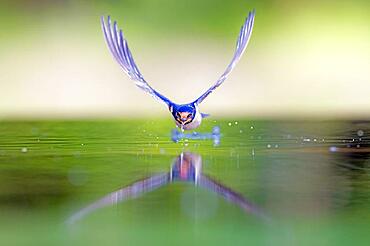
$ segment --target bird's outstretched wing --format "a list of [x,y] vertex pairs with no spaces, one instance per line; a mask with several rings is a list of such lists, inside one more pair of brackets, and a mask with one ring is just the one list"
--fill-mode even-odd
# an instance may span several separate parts
[[236,50],[232,59],[230,63],[227,67],[225,71],[215,83],[203,94],[197,99],[194,102],[197,104],[201,103],[206,97],[225,81],[227,77],[239,61],[247,46],[252,33],[253,25],[254,24],[255,10],[254,10],[250,12],[244,24],[241,28],[241,30],[238,39],[237,38]]
[[155,98],[160,101],[166,103],[164,104],[170,105],[171,101],[167,98],[159,93],[150,86],[145,80],[139,70],[137,66],[129,49],[127,41],[124,37],[122,30],[118,30],[117,24],[116,20],[112,26],[110,15],[107,19],[107,23],[105,23],[105,19],[102,15],[101,20],[102,29],[109,49],[116,60],[120,65],[123,69],[126,74],[133,80],[138,87],[148,93]]

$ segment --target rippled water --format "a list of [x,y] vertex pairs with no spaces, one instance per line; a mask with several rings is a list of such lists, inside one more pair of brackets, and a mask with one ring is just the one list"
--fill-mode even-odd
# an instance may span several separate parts
[[214,140],[182,139],[177,143],[171,141],[172,122],[135,120],[0,122],[0,245],[189,245],[307,245],[368,245],[370,241],[370,145],[370,124],[365,121],[316,121],[312,122],[292,121],[254,121],[234,120],[208,121],[198,130],[203,133],[211,133],[214,126],[220,126],[220,142],[215,144]]

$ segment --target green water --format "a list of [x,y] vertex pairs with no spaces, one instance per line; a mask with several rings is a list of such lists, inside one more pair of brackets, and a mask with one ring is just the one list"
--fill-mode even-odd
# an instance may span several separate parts
[[[214,146],[213,140],[184,140],[174,144],[170,139],[170,131],[173,127],[172,122],[135,120],[0,122],[0,245],[266,245],[369,245],[370,239],[370,145],[370,125],[366,122],[333,121],[319,122],[281,121],[207,120],[199,132],[211,132],[214,125],[220,126],[222,135],[220,145]],[[128,199],[109,203],[95,209],[71,222],[71,218],[90,205],[111,193],[157,174],[168,174],[181,153],[190,153],[202,167],[201,173],[230,192],[223,196],[217,192],[192,181],[177,181],[169,182],[154,190],[132,195]],[[254,209],[245,209],[235,201],[231,201],[230,194],[238,194],[239,198],[251,205]]]

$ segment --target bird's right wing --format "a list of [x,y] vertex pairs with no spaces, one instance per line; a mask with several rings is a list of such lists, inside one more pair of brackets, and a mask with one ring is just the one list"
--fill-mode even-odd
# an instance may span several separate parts
[[172,104],[170,100],[152,88],[145,80],[139,70],[135,62],[129,49],[127,41],[124,37],[122,30],[118,30],[116,20],[112,27],[111,23],[111,19],[109,15],[107,19],[107,23],[105,23],[105,19],[102,15],[101,22],[102,28],[106,42],[113,56],[123,69],[126,74],[132,79],[139,88],[148,93],[155,98],[169,106]]

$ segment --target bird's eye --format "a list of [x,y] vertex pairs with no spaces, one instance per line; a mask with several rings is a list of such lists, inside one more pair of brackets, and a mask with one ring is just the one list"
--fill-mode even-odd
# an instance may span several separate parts
[[192,116],[191,112],[188,116],[188,118],[191,118]]

